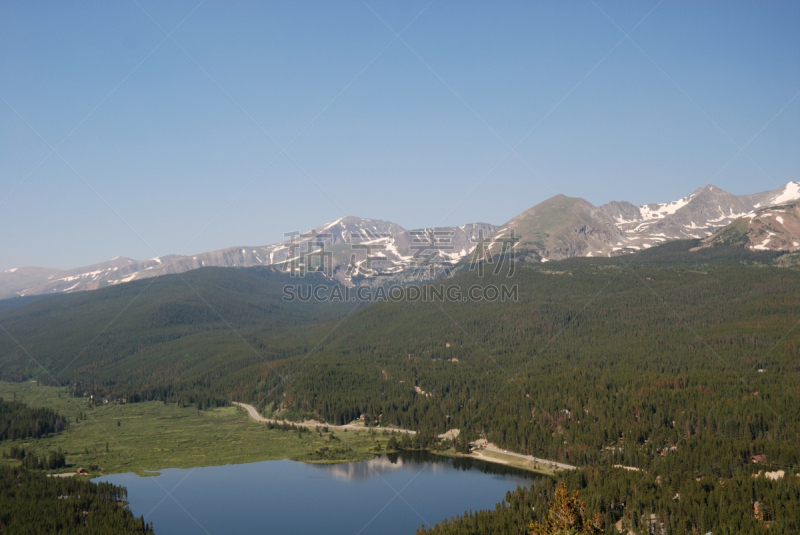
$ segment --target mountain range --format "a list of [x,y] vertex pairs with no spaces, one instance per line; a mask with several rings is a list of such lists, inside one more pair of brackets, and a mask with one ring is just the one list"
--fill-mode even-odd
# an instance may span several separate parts
[[397,224],[379,220],[348,216],[289,237],[286,241],[266,246],[237,246],[188,256],[168,255],[142,261],[120,257],[104,262],[70,270],[35,267],[13,268],[0,273],[0,299],[19,296],[30,296],[91,290],[162,275],[181,273],[204,267],[234,267],[279,266],[288,271],[299,275],[311,271],[321,271],[331,278],[349,285],[376,280],[422,281],[436,278],[474,250],[480,238],[489,237],[496,227],[485,223],[468,224],[463,226],[407,230]]
[[706,238],[738,220],[754,218],[763,209],[800,200],[800,182],[791,182],[775,190],[740,196],[733,195],[713,185],[708,185],[683,198],[667,203],[635,206],[627,202],[610,202],[597,208],[583,199],[558,195],[531,208],[496,229],[491,238],[490,250],[498,250],[500,236],[509,236],[512,231],[519,240],[515,246],[518,251],[540,261],[557,260],[573,257],[611,256],[643,250],[673,240]]
[[[515,250],[529,260],[548,261],[576,257],[612,256],[634,252],[678,239],[705,239],[707,244],[737,236],[737,242],[755,249],[796,250],[800,241],[800,224],[796,207],[788,206],[800,199],[800,182],[791,182],[778,189],[738,197],[710,184],[681,199],[665,203],[637,206],[625,201],[615,201],[596,207],[584,199],[558,195],[540,203],[499,226],[483,223],[474,223],[460,226],[407,230],[393,222],[349,216],[292,236],[279,243],[263,246],[237,246],[188,256],[169,255],[142,261],[120,257],[101,263],[70,270],[36,267],[12,268],[0,274],[0,299],[19,296],[29,296],[89,290],[167,274],[181,273],[207,266],[226,267],[279,266],[290,272],[322,271],[330,278],[348,285],[424,281],[440,276],[471,255],[481,242],[492,255],[498,253],[504,239],[512,238]],[[717,233],[728,238],[713,238]]]

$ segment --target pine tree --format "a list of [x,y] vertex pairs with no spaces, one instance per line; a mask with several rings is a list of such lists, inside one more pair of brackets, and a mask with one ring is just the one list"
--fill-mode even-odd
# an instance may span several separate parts
[[544,526],[531,521],[529,528],[531,535],[595,535],[604,533],[602,515],[596,511],[591,521],[587,516],[584,502],[578,498],[577,490],[570,495],[565,484],[559,484],[555,489],[554,501],[549,505],[549,516]]

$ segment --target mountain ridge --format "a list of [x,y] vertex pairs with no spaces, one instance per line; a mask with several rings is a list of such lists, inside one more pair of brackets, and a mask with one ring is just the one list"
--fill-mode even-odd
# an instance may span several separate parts
[[597,207],[582,199],[557,195],[527,210],[499,227],[490,238],[489,251],[496,253],[502,236],[514,232],[515,248],[527,258],[543,261],[558,260],[578,256],[612,256],[634,252],[679,239],[704,239],[740,218],[754,215],[758,209],[800,200],[800,182],[790,182],[779,189],[739,196],[729,193],[716,186],[709,184],[680,199],[665,203],[636,206],[625,201],[613,201]]
[[[625,201],[612,201],[596,207],[582,198],[556,195],[526,210],[499,227],[488,223],[471,223],[455,227],[437,227],[407,230],[398,224],[383,220],[346,216],[301,233],[287,234],[287,240],[264,246],[236,246],[190,255],[167,255],[142,261],[123,257],[69,270],[35,267],[13,268],[0,273],[0,299],[89,290],[172,273],[181,273],[209,266],[228,267],[279,266],[288,271],[304,272],[323,269],[331,279],[347,285],[421,282],[448,274],[451,267],[473,254],[477,245],[488,236],[487,250],[491,255],[499,252],[503,238],[513,232],[514,247],[525,259],[543,262],[575,257],[613,256],[635,252],[678,239],[705,239],[740,218],[754,216],[758,210],[800,200],[800,182],[790,182],[774,190],[736,196],[709,184],[678,200],[637,206]],[[320,261],[312,266],[314,256]]]
[[[280,266],[286,270],[301,273],[323,268],[330,278],[349,285],[365,278],[380,276],[387,280],[428,280],[437,276],[445,269],[473,251],[479,240],[472,235],[489,235],[496,226],[485,223],[471,223],[459,226],[407,230],[395,223],[352,216],[346,216],[319,226],[304,233],[288,233],[286,241],[264,246],[236,246],[190,255],[167,255],[141,261],[119,256],[108,261],[68,270],[34,267],[13,268],[0,273],[0,299],[91,290],[162,275],[182,273],[204,267],[235,267]],[[417,274],[407,272],[424,263],[425,255],[430,240],[435,240],[440,259],[432,265],[433,271],[422,270]],[[323,264],[306,265],[307,260],[315,256],[322,258]]]

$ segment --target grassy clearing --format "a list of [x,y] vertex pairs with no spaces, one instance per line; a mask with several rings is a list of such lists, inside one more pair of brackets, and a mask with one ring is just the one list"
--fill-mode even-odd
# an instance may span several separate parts
[[[21,446],[41,456],[60,447],[66,455],[67,466],[59,472],[71,472],[80,467],[88,468],[92,474],[155,471],[166,468],[187,468],[289,458],[295,460],[311,462],[337,462],[370,459],[378,443],[383,451],[388,437],[379,433],[374,437],[368,432],[353,431],[321,434],[312,430],[306,432],[271,430],[251,420],[243,409],[228,407],[204,411],[156,402],[116,405],[112,404],[91,408],[85,399],[70,398],[61,388],[40,386],[30,383],[10,383],[0,381],[0,397],[19,400],[29,405],[51,407],[71,420],[69,429],[57,435],[44,438],[1,442],[0,451],[7,451],[13,445]],[[81,412],[85,414],[85,419],[75,422]]]

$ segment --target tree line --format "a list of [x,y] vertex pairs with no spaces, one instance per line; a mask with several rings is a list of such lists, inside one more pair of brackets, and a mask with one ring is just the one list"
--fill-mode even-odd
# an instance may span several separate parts
[[0,532],[13,533],[23,535],[45,533],[108,535],[126,533],[152,533],[152,526],[145,523],[143,517],[136,518],[127,507],[119,507],[128,498],[124,487],[103,483],[96,484],[82,477],[51,478],[38,471],[0,465]]
[[68,423],[67,419],[48,408],[41,407],[37,408],[29,407],[18,401],[6,401],[0,396],[0,441],[40,437],[52,433],[57,433],[67,428]]

